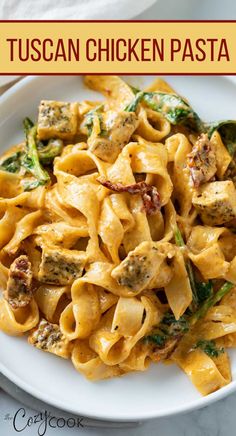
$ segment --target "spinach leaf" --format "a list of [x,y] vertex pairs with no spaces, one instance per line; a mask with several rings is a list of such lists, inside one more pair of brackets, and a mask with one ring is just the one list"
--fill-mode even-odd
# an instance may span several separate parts
[[17,151],[3,161],[0,165],[0,170],[1,170],[9,172],[14,173],[20,172],[19,171],[21,167],[21,159],[22,153],[21,151]]
[[167,340],[167,336],[162,333],[153,333],[144,337],[144,341],[147,343],[151,342],[155,344],[158,347],[162,348],[164,347]]
[[128,112],[135,112],[139,103],[143,98],[145,93],[141,91],[137,92],[134,99],[124,110]]
[[205,125],[206,127],[209,139],[211,138],[212,134],[216,131],[218,131],[224,144],[228,150],[229,154],[233,157],[235,156],[236,152],[236,120],[222,120],[224,121],[214,122]]
[[87,129],[88,133],[88,136],[91,136],[93,130],[94,120],[95,116],[97,116],[99,120],[101,132],[100,131],[100,136],[106,135],[105,134],[106,130],[103,127],[102,119],[102,115],[103,105],[99,105],[94,109],[90,110],[85,116],[85,120],[84,125]]
[[61,153],[63,146],[63,142],[59,139],[50,139],[46,145],[42,142],[37,140],[37,126],[27,117],[23,120],[23,124],[26,140],[25,149],[14,153],[3,161],[0,165],[0,169],[6,171],[14,173],[19,172],[21,168],[25,169],[27,173],[31,173],[34,177],[34,179],[24,179],[23,184],[24,190],[28,191],[45,184],[49,182],[50,177],[47,171],[42,167],[41,163],[47,165],[51,164],[56,156],[57,156]]
[[38,187],[44,185],[45,183],[40,180],[38,180],[33,178],[31,179],[24,179],[22,184],[24,189],[24,191],[30,191],[37,188]]
[[[56,156],[60,155],[63,148],[63,141],[60,139],[50,139],[47,144],[35,138],[35,141],[38,153],[39,159],[41,163],[47,165],[51,164]],[[33,122],[30,118],[26,117],[23,122],[25,135],[26,135],[26,142],[32,128],[36,128],[36,127]]]
[[60,139],[50,139],[46,145],[42,144],[41,142],[37,144],[37,149],[40,162],[44,165],[49,165],[53,162],[54,158],[60,155],[62,151],[63,147],[63,141]]
[[196,283],[198,302],[200,303],[204,301],[211,296],[212,296],[213,292],[213,288],[211,280],[207,282],[198,282]]
[[34,124],[32,120],[28,117],[25,117],[23,121],[24,132],[26,137],[26,139],[30,131],[34,126]]
[[176,224],[176,227],[174,233],[175,241],[176,245],[180,247],[184,247],[185,245],[185,243],[182,235],[178,226]]
[[147,105],[152,109],[156,111],[161,113],[171,124],[176,125],[181,124],[194,130],[198,132],[203,130],[203,123],[197,114],[185,100],[179,96],[174,94],[169,94],[158,92],[153,92],[149,93],[145,92],[143,99]]
[[179,334],[181,334],[186,333],[189,329],[189,325],[187,320],[185,316],[181,316],[177,321],[175,318],[173,313],[167,312],[164,316],[161,322],[161,327],[162,331],[166,331],[168,335],[173,336],[171,337],[179,336]]
[[[192,266],[191,260],[187,259],[185,262],[186,269],[188,274],[190,284],[192,292],[192,296],[193,300],[191,306],[191,310],[195,311],[198,305],[198,294],[197,287]],[[174,232],[175,241],[176,245],[180,247],[185,247],[185,243],[183,239],[182,235],[177,225]]]
[[181,316],[177,321],[173,314],[167,311],[164,315],[162,320],[158,326],[148,335],[144,337],[145,342],[153,342],[157,347],[163,348],[166,344],[168,340],[172,339],[176,339],[180,337],[184,334],[188,332],[189,328],[188,320],[185,316]]
[[[169,340],[174,339],[179,340],[192,328],[199,319],[204,317],[209,309],[222,299],[224,295],[226,295],[234,285],[229,282],[225,282],[223,286],[215,293],[213,294],[212,284],[208,282],[203,285],[201,289],[203,299],[203,288],[206,296],[208,291],[209,295],[203,302],[195,313],[187,315],[187,313],[176,320],[172,312],[166,312],[158,326],[151,331],[148,335],[143,338],[144,343],[152,343],[161,349],[164,348]],[[209,356],[211,352],[211,357],[217,357],[217,353],[223,352],[223,349],[217,349],[213,341],[200,340],[195,344],[194,348],[201,347]]]
[[176,125],[181,124],[195,131],[200,132],[204,131],[204,124],[196,113],[191,107],[184,99],[179,96],[175,94],[169,94],[161,92],[144,92],[141,91],[137,92],[133,101],[130,105],[125,108],[126,111],[136,111],[138,103],[142,101],[149,107],[153,110],[161,113],[171,124]]
[[199,348],[203,350],[209,357],[217,358],[219,355],[225,351],[223,347],[220,348],[216,346],[215,341],[211,340],[207,340],[201,339],[203,340],[199,340],[193,347],[193,349]]
[[216,292],[211,294],[199,307],[196,312],[192,314],[189,321],[190,325],[194,325],[199,319],[204,317],[207,313],[210,307],[214,306],[217,303],[235,286],[230,282],[226,281],[220,289]]
[[49,175],[45,169],[41,166],[38,153],[36,140],[37,132],[37,126],[33,125],[31,128],[31,124],[30,119],[26,118],[23,123],[26,136],[26,148],[25,153],[21,161],[23,167],[29,172],[39,181],[41,185],[48,183],[50,179]]
[[220,133],[223,142],[232,157],[234,157],[236,153],[236,120],[224,120],[216,122],[206,123],[202,121],[198,115],[186,101],[178,95],[160,92],[143,92],[135,88],[131,87],[135,95],[134,100],[124,109],[127,111],[136,111],[139,102],[143,102],[153,110],[159,112],[173,125],[182,125],[198,133],[207,133],[209,138],[210,139],[215,130]]

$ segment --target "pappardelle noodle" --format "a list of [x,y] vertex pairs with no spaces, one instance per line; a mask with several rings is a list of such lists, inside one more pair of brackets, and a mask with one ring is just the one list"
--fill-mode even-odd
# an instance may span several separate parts
[[27,334],[29,344],[72,361],[75,368],[91,381],[122,375],[129,372],[146,370],[151,362],[172,362],[182,368],[200,392],[206,395],[228,384],[231,380],[230,361],[226,349],[236,346],[236,122],[231,120],[209,123],[203,122],[186,100],[177,94],[165,81],[158,79],[145,91],[134,88],[116,76],[85,76],[86,86],[103,94],[102,101],[65,102],[46,100],[40,101],[37,124],[27,118],[23,121],[22,142],[5,153],[0,160],[0,285],[3,291],[0,301],[0,329],[11,335]]

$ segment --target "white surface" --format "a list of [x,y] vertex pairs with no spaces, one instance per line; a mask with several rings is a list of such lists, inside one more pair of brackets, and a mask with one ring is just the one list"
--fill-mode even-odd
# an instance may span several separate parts
[[21,76],[10,76],[4,75],[6,76],[0,76],[0,87],[4,86],[5,85],[14,81],[20,77]]
[[[0,332],[0,370],[15,383],[31,394],[59,408],[78,414],[114,420],[143,419],[171,414],[188,410],[205,405],[231,392],[236,388],[236,381],[217,392],[202,399],[183,372],[175,366],[153,365],[147,372],[130,374],[124,377],[93,383],[89,382],[76,372],[71,363],[48,353],[44,353],[28,345],[26,339],[10,337]],[[68,100],[97,99],[97,95],[84,87],[81,77],[70,77],[28,77],[17,84],[1,97],[0,114],[1,146],[6,148],[12,144],[22,139],[22,119],[27,115],[36,119],[37,108],[41,98]],[[194,108],[204,120],[209,121],[225,118],[236,118],[236,87],[234,82],[223,77],[165,77],[180,94],[187,96]],[[127,81],[139,87],[143,87],[154,79],[150,76],[144,77],[127,77]],[[232,371],[236,379],[236,350],[232,355]]]
[[154,3],[157,0],[72,0],[42,0],[38,1],[32,0],[1,0],[0,5],[0,19],[6,19],[10,20],[15,19],[43,19],[47,20],[54,19],[83,19],[113,19],[118,17],[121,19],[129,19],[142,12]]
[[135,18],[148,20],[157,19],[164,20],[162,19],[191,20],[231,20],[236,19],[236,0],[169,0],[165,0],[157,3],[137,17]]
[[[66,413],[66,412],[52,406],[47,405],[24,391],[13,383],[0,372],[0,385],[5,393],[7,393],[13,398],[24,405],[24,407],[32,409],[36,412],[41,412],[46,409],[48,413],[52,416],[56,417],[57,419],[62,416],[66,419],[71,418],[77,421],[79,417],[70,413]],[[124,422],[125,421],[119,422],[93,419],[87,418],[83,416],[83,425],[88,427],[105,428],[111,428],[109,429],[118,428],[132,428],[140,425],[140,421]]]
[[39,1],[29,0],[1,0],[0,5],[0,19],[85,19],[128,19],[134,17],[140,19],[191,19],[195,20],[200,19],[236,19],[236,4],[235,0],[166,0],[118,0],[43,0]]

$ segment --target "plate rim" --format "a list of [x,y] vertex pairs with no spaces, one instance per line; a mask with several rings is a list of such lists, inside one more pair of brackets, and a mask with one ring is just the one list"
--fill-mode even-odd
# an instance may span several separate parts
[[[207,396],[197,398],[187,404],[176,407],[172,410],[166,408],[159,411],[152,410],[141,413],[137,416],[121,413],[122,414],[117,413],[117,408],[115,414],[110,412],[108,416],[106,412],[93,413],[83,409],[83,403],[81,403],[79,410],[71,404],[67,406],[60,400],[26,383],[12,371],[5,367],[0,360],[0,371],[11,381],[28,393],[50,405],[70,413],[77,415],[81,415],[90,418],[111,421],[129,421],[146,420],[170,416],[174,416],[180,414],[185,413],[202,408],[222,399],[236,391],[236,380],[231,381],[230,384]],[[16,83],[3,94],[0,98],[0,109],[8,99],[18,91],[24,88],[30,83],[38,80],[41,76],[35,75],[37,76],[28,76]],[[234,76],[221,76],[232,83],[236,86],[236,75]]]

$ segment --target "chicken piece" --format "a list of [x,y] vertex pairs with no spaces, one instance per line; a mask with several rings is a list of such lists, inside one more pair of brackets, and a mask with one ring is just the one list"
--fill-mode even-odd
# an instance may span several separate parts
[[217,170],[216,153],[213,147],[213,145],[208,138],[209,137],[205,134],[200,135],[193,148],[191,152],[188,156],[187,165],[190,171],[190,172],[194,187],[198,188],[202,184],[208,182],[215,174]]
[[92,152],[101,159],[108,162],[114,162],[118,155],[122,149],[129,141],[132,135],[136,129],[138,125],[139,121],[137,115],[133,112],[126,112],[124,111],[119,113],[110,111],[104,119],[103,124],[104,127],[103,131],[98,134],[93,134],[89,137],[88,141],[88,145],[91,152]]
[[228,222],[236,217],[236,191],[234,185],[232,181],[221,181],[217,182],[213,182],[205,184],[199,188],[199,190],[193,194],[192,202],[195,207],[199,212],[201,216],[202,221],[206,224],[212,226],[217,225],[221,225]]
[[173,269],[168,265],[166,261],[165,260],[162,264],[158,274],[154,276],[153,280],[148,284],[148,289],[154,289],[163,288],[167,286],[171,280],[174,274]]
[[61,101],[42,100],[39,107],[38,124],[37,132],[40,140],[46,140],[52,138],[59,138],[69,140],[73,138],[77,131],[78,106],[77,103],[59,102]]
[[71,250],[65,249],[60,249],[57,247],[46,247],[43,249],[42,260],[39,269],[38,280],[44,283],[59,285],[68,285],[73,283],[77,278],[81,277],[83,272],[87,257],[86,253],[82,251]]
[[9,274],[6,291],[4,291],[4,297],[8,302],[14,310],[15,309],[27,306],[30,302],[32,298],[32,292],[31,288],[32,284],[32,276],[31,263],[26,255],[22,255],[17,258],[13,262],[10,267]]
[[124,111],[119,113],[113,112],[108,113],[105,123],[106,127],[109,132],[111,142],[120,146],[122,149],[124,145],[128,143],[130,138],[137,127],[139,122],[138,118],[135,112],[128,112]]
[[117,281],[119,285],[126,286],[135,292],[140,291],[148,287],[149,282],[151,281],[158,272],[159,268],[166,256],[166,255],[159,250],[152,242],[143,242],[136,247],[133,251],[129,252],[128,256],[112,271],[111,276]]
[[59,326],[55,324],[50,323],[44,319],[42,319],[36,328],[31,331],[28,338],[28,342],[35,347],[44,351],[52,353],[64,358],[69,358],[71,350],[71,345],[69,341],[65,337],[62,333]]

